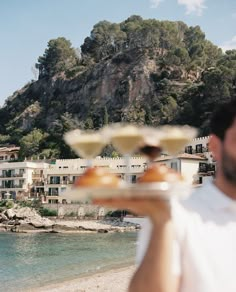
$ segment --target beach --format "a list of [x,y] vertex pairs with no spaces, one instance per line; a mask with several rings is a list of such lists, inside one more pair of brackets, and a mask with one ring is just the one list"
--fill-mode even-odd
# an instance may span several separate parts
[[81,292],[94,291],[101,292],[106,291],[119,292],[123,292],[127,291],[129,283],[135,270],[135,266],[133,265],[131,266],[114,269],[107,271],[99,273],[94,274],[89,276],[83,277],[68,281],[65,281],[61,283],[49,285],[36,289],[27,290],[29,292],[44,292],[48,291],[53,292]]

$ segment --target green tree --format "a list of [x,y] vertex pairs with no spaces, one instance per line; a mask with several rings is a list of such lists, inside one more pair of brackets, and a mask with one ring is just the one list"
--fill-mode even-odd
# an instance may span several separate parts
[[126,40],[126,36],[125,32],[121,31],[120,25],[115,23],[111,23],[107,21],[101,21],[94,26],[90,36],[85,39],[84,43],[81,47],[82,53],[91,55],[97,62],[102,59],[117,52],[121,50]]
[[8,143],[10,139],[10,135],[4,135],[0,134],[0,145],[2,145]]
[[40,151],[40,147],[44,140],[47,136],[47,134],[42,132],[40,129],[33,129],[32,131],[25,136],[20,139],[20,157],[24,158],[25,157],[30,157],[34,155],[38,155]]
[[[70,148],[70,147],[65,144],[63,137],[65,133],[69,131],[77,128],[84,129],[84,124],[71,114],[72,113],[65,112],[62,116],[54,121],[51,125],[49,132],[50,135],[47,140],[47,146],[50,144],[50,147],[46,147],[45,148],[42,154],[48,155],[50,156],[51,155],[55,157],[68,158],[72,158],[76,157],[74,153]],[[49,151],[48,153],[47,149],[51,149],[50,153]]]
[[87,129],[93,129],[94,127],[93,119],[90,117],[88,117],[85,121],[85,129],[89,130]]
[[60,38],[50,40],[48,43],[48,47],[45,51],[43,55],[38,58],[38,63],[36,64],[36,68],[39,69],[39,79],[45,77],[51,77],[59,73],[65,72],[67,70],[71,69],[77,65],[78,59],[76,52],[71,46],[71,42],[63,37],[58,37]]

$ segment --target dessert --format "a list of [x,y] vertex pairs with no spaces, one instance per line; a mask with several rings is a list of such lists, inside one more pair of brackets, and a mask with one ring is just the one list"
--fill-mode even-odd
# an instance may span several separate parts
[[149,167],[145,173],[138,179],[138,183],[149,183],[164,182],[168,182],[172,183],[181,181],[183,179],[180,173],[179,173],[174,170],[169,168],[164,165],[154,165],[150,167]]
[[75,182],[74,186],[77,187],[118,187],[120,183],[120,179],[115,175],[106,171],[103,169],[99,167],[93,167],[87,169],[82,176],[79,177]]

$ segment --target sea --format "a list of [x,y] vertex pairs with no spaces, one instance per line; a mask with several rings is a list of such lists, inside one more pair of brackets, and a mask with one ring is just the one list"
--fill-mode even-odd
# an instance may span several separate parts
[[137,233],[133,232],[127,232],[123,233],[105,233],[87,234],[83,233],[77,234],[39,233],[34,234],[26,233],[0,233],[0,291],[8,292],[13,291],[26,291],[33,288],[41,287],[45,285],[57,283],[100,272],[118,267],[126,266],[134,264],[136,245]]

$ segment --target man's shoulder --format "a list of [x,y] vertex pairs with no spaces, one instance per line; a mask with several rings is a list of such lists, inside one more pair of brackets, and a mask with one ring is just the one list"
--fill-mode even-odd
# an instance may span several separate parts
[[208,209],[210,207],[209,200],[209,196],[211,195],[212,191],[212,183],[207,183],[207,184],[196,188],[192,193],[187,200],[183,201],[182,201],[181,205],[186,209],[190,211],[193,211],[200,212],[204,209]]

